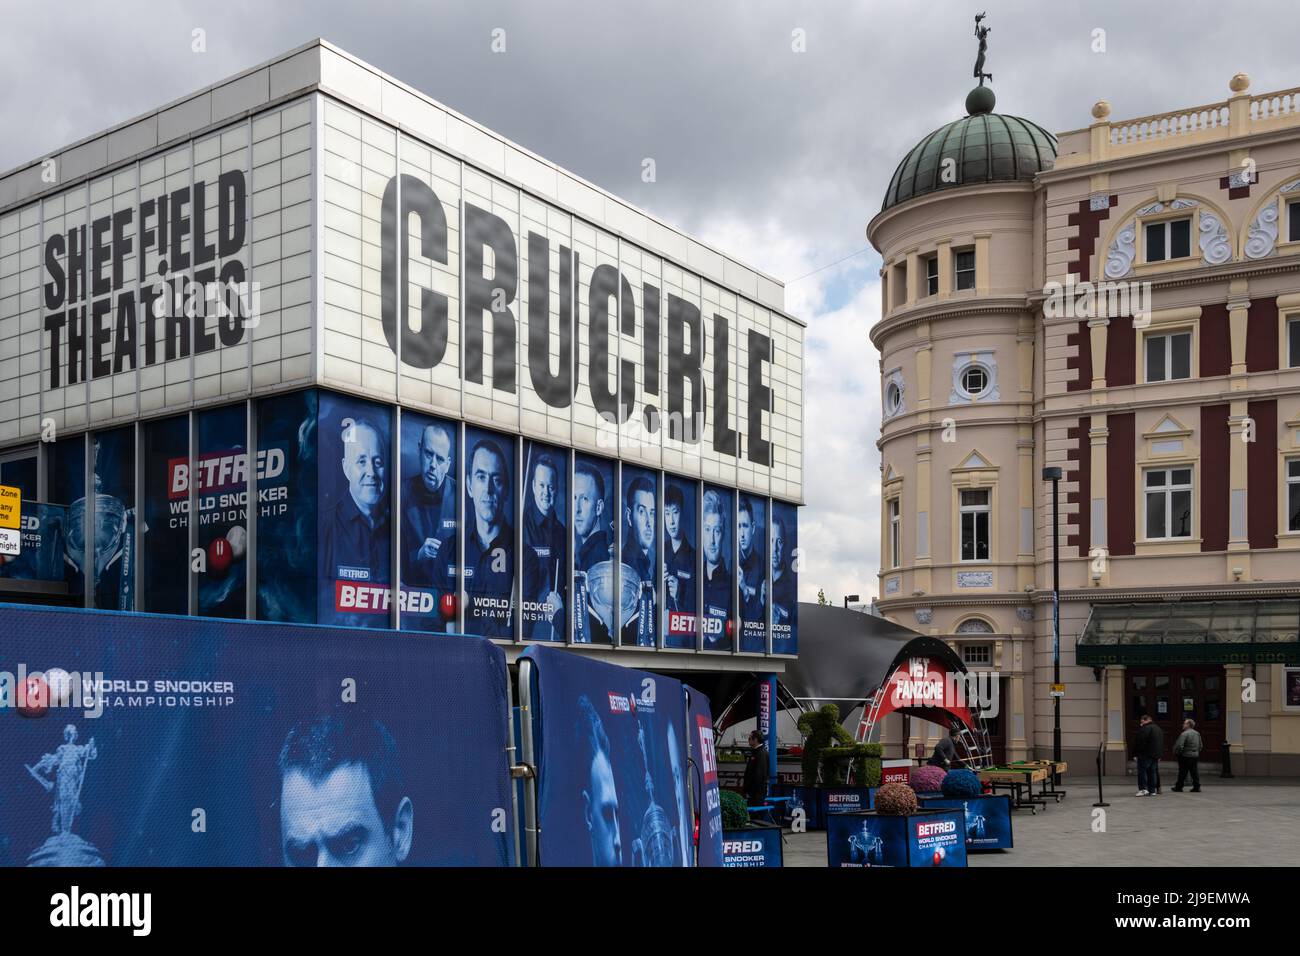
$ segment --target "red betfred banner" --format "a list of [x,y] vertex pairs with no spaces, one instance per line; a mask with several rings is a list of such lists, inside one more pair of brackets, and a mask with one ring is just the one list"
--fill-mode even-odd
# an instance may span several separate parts
[[972,705],[977,705],[973,687],[968,687],[966,674],[949,670],[945,662],[931,657],[918,656],[905,659],[882,684],[878,691],[878,707],[865,707],[857,733],[858,741],[868,740],[871,730],[873,713],[876,723],[892,712],[902,712],[941,724],[951,725],[955,718],[966,726],[973,726]]

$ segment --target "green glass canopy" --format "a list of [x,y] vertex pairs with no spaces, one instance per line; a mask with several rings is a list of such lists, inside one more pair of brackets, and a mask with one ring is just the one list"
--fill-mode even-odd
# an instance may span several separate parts
[[1076,645],[1076,662],[1084,667],[1113,664],[1158,665],[1167,663],[1300,664],[1300,600],[1192,601],[1094,605]]

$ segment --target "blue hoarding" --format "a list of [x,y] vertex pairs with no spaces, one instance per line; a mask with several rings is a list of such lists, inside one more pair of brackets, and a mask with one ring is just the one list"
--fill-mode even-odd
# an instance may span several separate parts
[[528,648],[522,658],[536,666],[536,700],[538,789],[539,859],[542,866],[689,866],[689,843],[680,832],[687,823],[686,703],[681,683],[663,676],[589,660],[572,653],[539,645]]
[[616,488],[612,461],[575,454],[573,500],[575,607],[579,610],[574,614],[573,643],[610,644],[615,614],[613,569]]
[[[9,606],[2,605],[0,628],[6,634],[0,668],[0,864],[124,866],[507,865],[512,847],[505,665],[502,650],[485,641],[454,637],[381,641],[347,629]],[[16,695],[37,671],[48,688],[43,698],[20,699]]]
[[260,620],[292,622],[315,622],[317,610],[316,585],[317,519],[317,451],[318,393],[312,389],[259,400],[257,408],[258,452],[256,465],[258,510],[256,519],[257,615]]
[[756,826],[743,829],[725,831],[723,846],[724,859],[723,866],[729,868],[779,868],[783,866],[782,829],[775,826]]
[[525,562],[522,614],[525,640],[564,642],[567,634],[569,565],[568,550],[568,452],[560,448],[529,440],[524,442],[523,505],[523,548],[532,552],[533,560]]
[[698,484],[672,476],[666,476],[664,488],[664,526],[663,545],[665,565],[665,648],[693,649],[697,646],[697,528]]
[[656,472],[625,465],[622,470],[621,590],[628,598],[620,605],[621,642],[623,646],[657,647],[658,625],[658,593],[661,576],[658,537],[658,478]]
[[404,413],[401,420],[400,567],[403,600],[401,628],[428,631],[455,631],[458,506],[458,470],[461,457],[458,445],[459,426],[453,422],[413,413]]
[[[516,567],[514,478],[516,470],[514,440],[510,437],[468,427],[465,433],[466,450],[463,478],[465,484],[464,589],[466,596],[464,626],[466,633],[484,637],[510,639],[514,637],[515,609],[515,571]],[[535,567],[535,555],[526,549],[523,555],[526,567]]]
[[771,508],[770,557],[772,569],[772,653],[797,655],[798,647],[798,512],[796,506],[774,501]]
[[767,649],[767,619],[769,562],[767,558],[767,528],[769,523],[766,498],[740,494],[737,515],[738,581],[740,602],[741,650],[756,653],[765,653]]
[[319,398],[319,546],[318,623],[345,626],[383,628],[390,624],[391,582],[391,414],[387,407],[322,391]]
[[688,685],[686,691],[688,695],[691,755],[691,779],[697,836],[697,865],[703,867],[717,867],[723,865],[722,843],[723,835],[720,792],[717,769],[717,758],[709,698]]
[[968,850],[1012,849],[1013,845],[1011,798],[1009,794],[994,794],[968,798],[920,797],[920,801],[925,808],[940,808],[963,810],[964,815]]
[[23,500],[21,504],[21,520],[20,553],[13,556],[0,554],[0,578],[33,581],[62,582],[64,577],[66,508],[59,506]]
[[963,812],[959,810],[923,810],[906,816],[869,813],[840,813],[828,815],[826,819],[828,862],[829,867],[963,867],[967,865]]
[[702,603],[703,649],[708,650],[733,650],[732,622],[733,618],[732,535],[734,493],[727,489],[706,485],[703,497],[701,543],[703,555]]

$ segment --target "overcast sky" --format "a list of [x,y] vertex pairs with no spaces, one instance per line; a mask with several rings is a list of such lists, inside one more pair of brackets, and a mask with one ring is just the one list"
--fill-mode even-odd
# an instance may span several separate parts
[[[805,493],[799,536],[805,553],[800,596],[876,595],[879,546],[879,364],[866,333],[879,316],[878,257],[866,248],[865,229],[901,156],[929,131],[958,116],[973,81],[973,14],[986,9],[992,30],[986,70],[993,73],[999,112],[1028,117],[1054,133],[1086,126],[1093,101],[1108,98],[1116,119],[1222,100],[1235,71],[1249,72],[1254,93],[1300,85],[1293,31],[1263,27],[1292,21],[1293,4],[1260,0],[1241,5],[1201,2],[980,3],[723,0],[591,0],[423,0],[419,2],[137,2],[37,4],[0,0],[0,169],[9,169],[320,36],[536,152],[787,283],[786,309],[807,322]],[[657,182],[641,182],[643,159],[655,159]],[[206,53],[191,51],[194,29],[206,31]],[[505,52],[492,53],[492,31],[505,30]],[[1095,52],[1097,30],[1104,30],[1104,52]]]

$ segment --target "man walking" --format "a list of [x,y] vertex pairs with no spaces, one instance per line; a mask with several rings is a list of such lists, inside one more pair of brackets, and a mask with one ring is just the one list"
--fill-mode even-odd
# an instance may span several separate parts
[[1173,745],[1173,752],[1178,762],[1179,770],[1176,785],[1172,788],[1174,792],[1183,792],[1185,778],[1190,774],[1193,794],[1201,791],[1198,764],[1199,755],[1203,747],[1202,737],[1195,728],[1195,720],[1188,719],[1183,722],[1183,730]]
[[747,806],[755,808],[766,804],[768,789],[769,765],[768,753],[763,736],[756,730],[749,733],[748,742],[751,749],[746,764],[744,779],[744,789]]
[[1163,731],[1153,720],[1149,714],[1143,714],[1140,720],[1140,728],[1137,736],[1135,750],[1139,781],[1139,789],[1135,796],[1141,797],[1158,794],[1158,763],[1163,753]]

